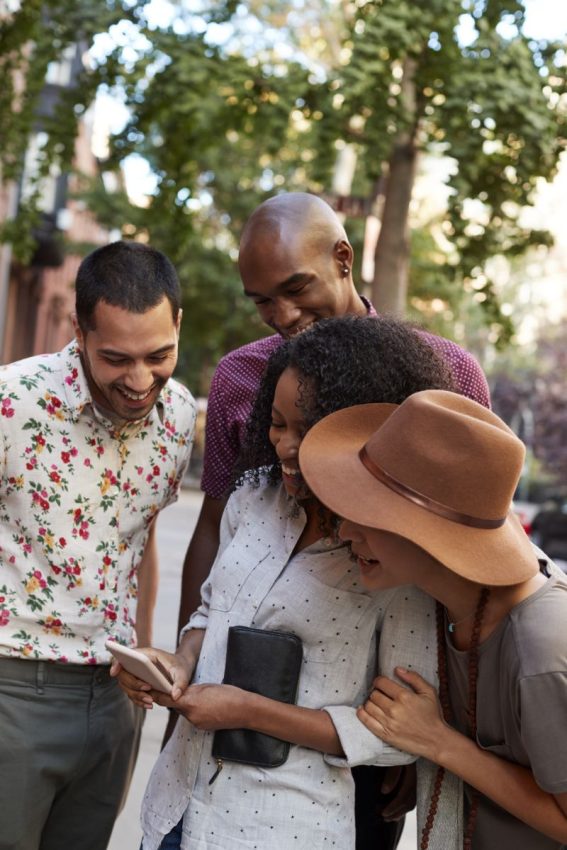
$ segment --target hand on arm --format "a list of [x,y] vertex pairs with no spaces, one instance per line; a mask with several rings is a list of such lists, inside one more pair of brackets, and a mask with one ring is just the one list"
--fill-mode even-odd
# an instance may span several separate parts
[[454,773],[517,818],[542,833],[562,843],[567,842],[567,794],[553,795],[542,790],[537,784],[530,769],[507,761],[481,749],[470,739],[455,730],[444,721],[435,689],[416,673],[398,668],[395,674],[413,690],[408,689],[385,677],[378,677],[374,683],[375,688],[366,703],[358,711],[359,718],[369,730],[388,743],[419,756],[423,756]]

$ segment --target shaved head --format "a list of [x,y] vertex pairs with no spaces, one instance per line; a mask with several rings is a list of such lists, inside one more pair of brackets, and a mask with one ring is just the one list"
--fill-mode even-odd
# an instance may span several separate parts
[[260,239],[266,239],[273,245],[284,242],[288,245],[296,244],[298,240],[305,245],[325,252],[330,251],[338,240],[348,241],[346,233],[335,213],[327,203],[315,195],[298,192],[278,195],[269,199],[263,203],[252,213],[245,226],[241,237],[240,252],[246,252],[252,243]]
[[304,193],[285,193],[271,198],[260,205],[251,215],[243,230],[238,262],[245,295],[254,302],[263,321],[281,335],[286,338],[294,335],[320,319],[349,314],[366,315],[366,307],[357,292],[352,279],[353,251],[341,223],[329,205],[315,195]]

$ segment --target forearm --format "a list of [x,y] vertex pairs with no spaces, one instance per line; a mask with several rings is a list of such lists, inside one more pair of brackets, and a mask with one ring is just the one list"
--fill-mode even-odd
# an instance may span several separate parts
[[530,769],[507,761],[481,749],[471,740],[448,726],[443,735],[439,737],[437,750],[430,754],[431,759],[452,772],[514,816],[540,832],[562,843],[567,842],[567,818],[552,795],[542,790],[537,784]]
[[344,756],[340,740],[329,714],[323,710],[312,709],[280,702],[257,694],[247,693],[243,721],[243,727],[328,754],[338,756]]
[[181,594],[178,624],[178,634],[187,623],[191,615],[198,607],[200,603],[200,593],[201,587],[208,575],[217,553],[219,542],[219,530],[220,520],[225,503],[221,500],[213,499],[205,494],[198,520],[184,560],[181,584]]
[[153,618],[157,595],[159,578],[158,555],[156,537],[156,519],[150,529],[143,556],[138,569],[138,594],[136,612],[136,631],[138,646],[147,647],[152,646],[153,628]]
[[199,657],[205,634],[205,629],[192,629],[184,634],[178,647],[175,654],[182,657],[184,661],[189,664],[194,673]]

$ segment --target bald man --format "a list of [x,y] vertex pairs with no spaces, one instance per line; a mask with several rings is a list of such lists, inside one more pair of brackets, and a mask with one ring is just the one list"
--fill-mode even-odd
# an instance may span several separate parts
[[[303,192],[276,195],[262,204],[252,213],[242,233],[239,256],[239,269],[246,297],[253,300],[263,321],[274,330],[275,334],[236,349],[221,359],[212,381],[208,402],[203,476],[201,484],[204,496],[201,512],[184,561],[179,623],[180,629],[199,605],[201,584],[208,575],[218,547],[220,520],[234,463],[238,455],[248,416],[269,356],[286,339],[304,330],[320,319],[350,314],[376,316],[373,306],[357,292],[352,278],[353,250],[343,227],[331,208],[318,197]],[[430,343],[448,360],[461,393],[489,407],[489,391],[483,372],[471,355],[449,340],[425,334]],[[379,820],[387,834],[382,833],[371,811],[372,822],[362,829],[357,816],[357,849],[386,850],[397,843],[395,826]],[[376,808],[373,789],[361,809]]]

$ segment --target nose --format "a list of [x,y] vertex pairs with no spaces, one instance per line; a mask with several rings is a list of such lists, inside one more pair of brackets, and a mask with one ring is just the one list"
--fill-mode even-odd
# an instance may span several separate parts
[[275,298],[273,305],[272,320],[271,324],[277,329],[281,331],[286,331],[291,329],[299,322],[301,315],[301,310],[292,300],[285,298]]
[[360,534],[358,534],[356,524],[348,520],[343,519],[340,524],[338,532],[340,538],[344,542],[360,542],[361,538]]
[[275,446],[276,452],[280,461],[288,461],[292,459],[297,459],[299,447],[301,441],[297,436],[289,433],[287,433],[282,435]]
[[125,383],[128,388],[135,392],[142,392],[149,389],[154,382],[152,371],[144,361],[140,361],[132,364],[128,370]]

